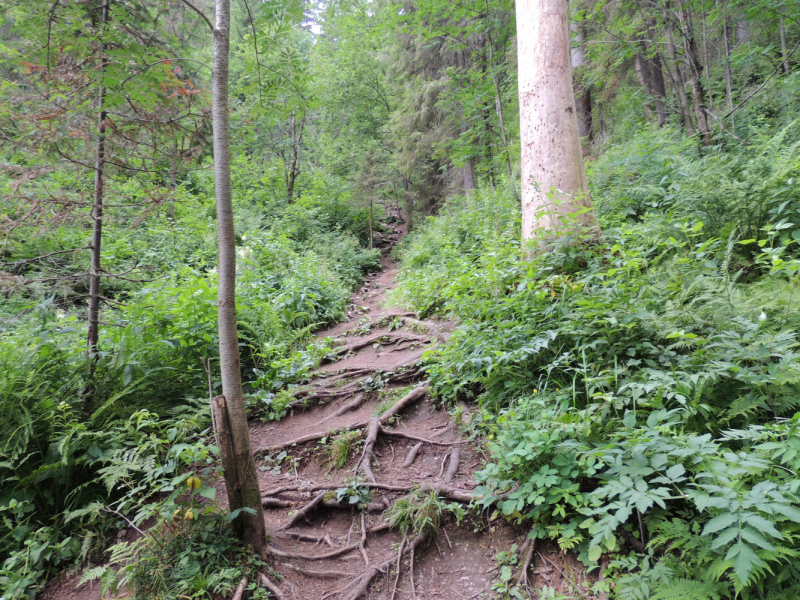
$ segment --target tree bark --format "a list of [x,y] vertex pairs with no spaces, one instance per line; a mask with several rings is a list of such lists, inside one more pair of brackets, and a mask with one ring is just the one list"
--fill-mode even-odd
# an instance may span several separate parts
[[538,229],[554,229],[562,227],[562,218],[567,214],[583,211],[576,219],[577,223],[587,226],[596,226],[588,190],[579,135],[570,63],[570,41],[567,2],[560,0],[519,0],[516,4],[518,53],[522,179],[522,240],[532,239]]
[[[724,18],[723,31],[724,39],[725,61],[725,72],[726,96],[729,112],[733,112],[732,74],[730,59],[730,54],[732,49],[731,38],[731,31],[730,20],[727,14],[727,5],[726,8],[726,14]],[[734,117],[731,113],[731,125],[735,130]]]
[[[89,359],[89,383],[84,392],[84,401],[87,411],[92,407],[94,390],[93,382],[98,358],[97,347],[99,336],[100,287],[102,273],[101,258],[105,172],[105,147],[106,125],[105,97],[106,91],[104,78],[105,72],[105,43],[101,41],[100,52],[100,64],[98,74],[99,86],[97,94],[98,128],[94,168],[93,201],[91,216],[93,222],[92,231],[89,288],[87,346],[87,355]],[[102,5],[101,26],[104,29],[108,21],[109,5],[108,0]]]
[[173,196],[170,201],[167,215],[170,220],[174,220],[175,214],[175,200],[174,196],[177,186],[177,162],[178,148],[177,137],[173,142],[170,171],[170,186]]
[[666,87],[662,67],[662,63],[660,54],[656,53],[650,61],[650,71],[656,108],[657,118],[657,124],[659,128],[663,127],[666,122],[668,114],[666,107]]
[[237,490],[237,494],[228,500],[231,511],[243,508],[252,509],[253,512],[243,511],[234,522],[234,526],[241,539],[259,553],[263,552],[265,541],[265,525],[255,461],[252,455],[241,380],[235,297],[236,259],[230,165],[230,142],[228,116],[228,75],[230,32],[230,0],[215,0],[214,57],[212,91],[212,112],[215,188],[217,212],[218,246],[218,323],[221,379],[233,455],[226,460],[236,468],[226,468],[224,474],[227,488]]

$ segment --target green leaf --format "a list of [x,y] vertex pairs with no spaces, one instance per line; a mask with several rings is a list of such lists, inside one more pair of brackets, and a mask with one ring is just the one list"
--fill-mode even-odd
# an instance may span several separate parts
[[763,563],[752,548],[740,541],[731,547],[725,557],[725,561],[732,561],[734,570],[737,576],[743,584],[747,585],[750,572],[754,567],[763,565]]
[[216,490],[214,487],[203,485],[196,491],[199,495],[212,501],[214,501],[216,497]]
[[738,515],[734,513],[724,513],[717,516],[707,523],[701,535],[708,535],[721,530],[729,526],[738,521]]

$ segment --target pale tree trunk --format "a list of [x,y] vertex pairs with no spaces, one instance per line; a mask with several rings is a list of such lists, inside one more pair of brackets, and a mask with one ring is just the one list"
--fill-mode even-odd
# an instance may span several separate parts
[[[98,359],[97,348],[99,337],[99,317],[101,297],[100,286],[102,273],[101,258],[106,151],[105,147],[106,125],[105,95],[106,91],[104,78],[106,58],[105,54],[106,46],[104,42],[100,46],[99,88],[97,93],[98,133],[95,157],[93,190],[91,254],[90,265],[88,310],[87,353],[89,360],[89,382],[84,391],[84,401],[87,412],[92,408],[94,391],[94,377]],[[108,21],[109,5],[107,0],[102,6],[101,27],[105,28]]]
[[596,226],[588,190],[578,129],[570,63],[570,37],[568,27],[568,6],[566,0],[519,0],[516,4],[518,53],[522,179],[522,241],[533,238],[537,230],[561,228],[563,215],[588,209],[575,219],[578,223],[588,226]]
[[230,0],[215,0],[216,23],[214,33],[214,58],[212,88],[212,112],[214,164],[218,238],[218,326],[222,390],[230,442],[220,444],[221,448],[229,446],[233,457],[223,457],[224,474],[231,512],[244,507],[253,510],[241,512],[234,524],[238,535],[257,552],[263,552],[265,541],[265,524],[255,461],[251,449],[241,379],[235,297],[236,259],[231,186],[229,125],[228,120],[228,77],[230,22]]
[[667,120],[666,95],[666,87],[662,69],[662,63],[660,55],[657,52],[650,62],[650,71],[655,99],[657,118],[657,124],[659,128],[663,127]]
[[576,20],[570,20],[570,28],[574,36],[574,43],[571,49],[571,66],[573,71],[574,81],[573,86],[576,105],[579,137],[585,138],[591,143],[592,137],[592,109],[590,89],[584,85],[581,79],[581,69],[585,63],[585,48],[583,27]]

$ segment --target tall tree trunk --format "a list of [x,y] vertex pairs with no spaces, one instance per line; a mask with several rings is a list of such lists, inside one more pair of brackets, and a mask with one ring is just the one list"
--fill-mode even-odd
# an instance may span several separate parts
[[[99,315],[101,298],[100,287],[102,273],[101,258],[105,172],[106,155],[105,150],[106,122],[105,97],[106,91],[104,77],[105,73],[106,43],[101,41],[100,52],[100,65],[98,73],[99,88],[97,94],[98,126],[98,135],[96,144],[93,189],[91,254],[89,286],[87,346],[87,355],[89,359],[89,383],[84,392],[84,403],[88,413],[93,404],[94,387],[93,382],[98,359],[97,348],[99,337]],[[109,9],[109,1],[103,3],[101,15],[102,39],[108,19]]]
[[666,87],[662,67],[662,62],[660,54],[656,53],[650,61],[650,70],[654,93],[657,117],[657,124],[659,128],[663,127],[666,122],[668,115],[666,105]]
[[228,422],[233,460],[227,463],[235,465],[235,469],[226,468],[224,474],[231,512],[246,507],[253,511],[242,511],[234,523],[238,535],[258,553],[263,552],[266,537],[263,511],[255,461],[251,449],[241,379],[235,296],[236,260],[230,165],[230,144],[228,114],[228,75],[230,32],[230,0],[215,0],[216,23],[214,31],[214,57],[212,87],[212,112],[215,188],[217,212],[218,246],[218,327],[222,389]]
[[576,222],[588,226],[595,226],[596,222],[591,206],[579,137],[570,63],[570,41],[567,2],[562,0],[521,0],[516,3],[517,25],[522,173],[522,240],[532,239],[539,228],[554,229],[562,226],[561,216],[582,211]]
[[701,62],[690,13],[687,9],[684,0],[680,0],[680,18],[683,25],[686,44],[686,54],[689,64],[689,83],[692,90],[693,106],[698,129],[700,133],[702,145],[708,145],[711,141],[711,136],[706,109],[705,95],[702,86],[702,72],[703,66]]
[[581,71],[585,61],[584,29],[578,21],[570,20],[570,30],[574,33],[574,38],[570,56],[573,75],[573,88],[575,97],[577,116],[579,137],[586,138],[588,142],[592,142],[592,114],[591,93],[589,88],[583,84]]
[[668,15],[665,19],[665,35],[669,57],[674,64],[675,72],[675,76],[673,80],[676,94],[678,98],[684,123],[686,135],[690,137],[694,135],[695,132],[688,100],[685,87],[685,81],[680,66],[679,60],[674,42],[671,19]]
[[288,203],[293,202],[295,184],[300,172],[299,163],[302,142],[306,117],[305,111],[298,127],[296,115],[292,114],[290,121],[291,144],[292,142],[291,156],[288,167],[286,176],[287,186],[287,195]]

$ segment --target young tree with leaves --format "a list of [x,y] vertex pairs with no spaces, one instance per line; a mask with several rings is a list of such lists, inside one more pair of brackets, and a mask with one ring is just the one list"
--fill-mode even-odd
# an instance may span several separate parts
[[238,535],[258,553],[263,552],[266,539],[263,510],[255,462],[252,452],[242,387],[236,312],[236,255],[230,163],[231,159],[228,100],[228,80],[230,37],[230,0],[215,0],[214,57],[212,84],[212,109],[215,187],[217,212],[218,248],[218,321],[220,368],[223,396],[215,399],[218,436],[223,438],[220,444],[230,511],[241,511],[235,521]]

